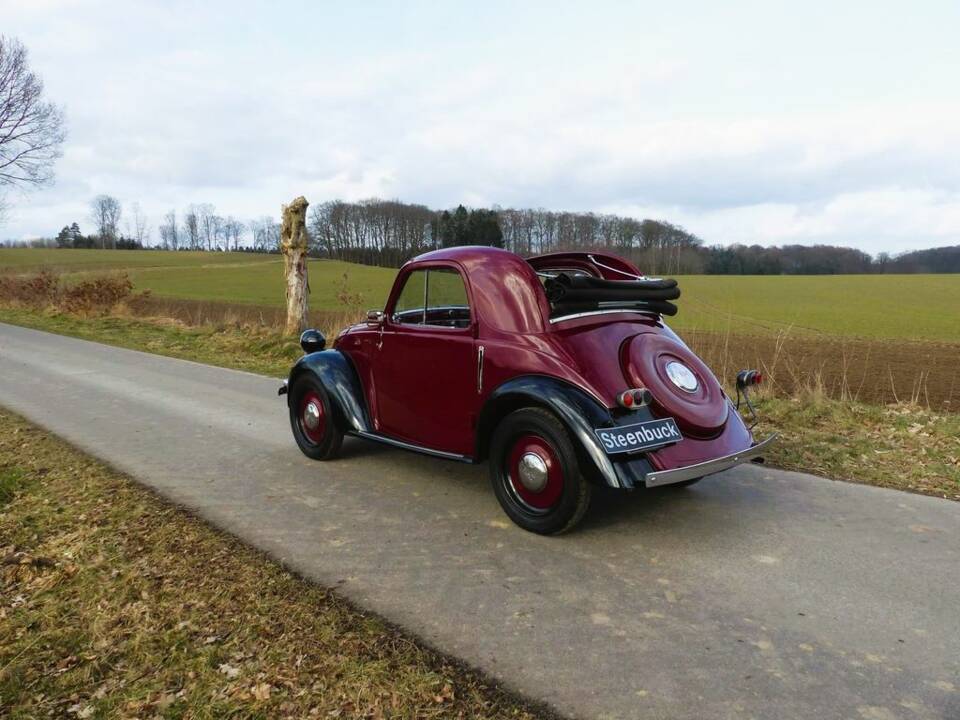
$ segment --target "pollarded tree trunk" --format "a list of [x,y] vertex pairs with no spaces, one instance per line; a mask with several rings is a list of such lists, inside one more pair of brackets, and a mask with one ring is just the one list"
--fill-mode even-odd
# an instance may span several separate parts
[[287,335],[296,335],[306,329],[307,324],[308,298],[309,288],[306,261],[308,249],[308,236],[305,221],[308,203],[304,197],[300,196],[287,205],[283,205],[280,238],[280,248],[284,257],[287,311],[285,331]]

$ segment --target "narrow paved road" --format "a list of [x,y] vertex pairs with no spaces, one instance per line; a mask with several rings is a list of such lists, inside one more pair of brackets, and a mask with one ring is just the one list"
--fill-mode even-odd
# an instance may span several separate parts
[[706,480],[694,488],[614,496],[597,503],[579,532],[555,540],[524,533],[505,521],[487,485],[486,470],[348,440],[342,460],[321,465],[302,457],[289,435],[285,407],[273,379],[0,325],[0,403],[33,420],[315,579],[528,695],[570,714],[589,717],[689,718],[856,718],[960,718],[960,504],[749,466]]

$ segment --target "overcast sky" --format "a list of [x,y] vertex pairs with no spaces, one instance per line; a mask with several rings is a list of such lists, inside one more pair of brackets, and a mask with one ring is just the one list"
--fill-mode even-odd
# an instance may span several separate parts
[[142,203],[154,229],[165,210],[205,201],[242,218],[279,213],[280,204],[301,193],[313,202],[379,196],[447,208],[458,203],[621,213],[678,222],[710,243],[830,243],[857,246],[872,253],[960,243],[960,1],[908,2],[662,2],[650,3],[473,2],[467,3],[182,2],[0,0],[0,31],[24,42],[51,98],[66,108],[70,132],[53,187],[9,198],[14,206],[0,237],[51,236],[74,219],[90,232],[88,201],[99,192]]

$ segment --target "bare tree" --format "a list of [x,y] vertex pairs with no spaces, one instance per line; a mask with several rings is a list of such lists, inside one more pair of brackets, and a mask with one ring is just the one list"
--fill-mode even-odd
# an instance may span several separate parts
[[98,233],[102,248],[106,248],[108,241],[115,248],[119,223],[122,211],[122,207],[119,200],[111,196],[103,194],[93,199],[90,206],[90,218],[98,229]]
[[131,211],[132,217],[127,222],[127,234],[140,245],[145,246],[149,241],[150,231],[147,224],[148,220],[141,207],[138,201],[131,204]]
[[204,203],[193,207],[196,214],[201,247],[204,242],[208,251],[212,250],[215,241],[216,231],[215,208],[212,204]]
[[212,238],[212,247],[210,247],[210,242],[208,239],[208,249],[220,249],[221,240],[225,241],[223,246],[227,246],[227,242],[224,235],[224,219],[221,215],[212,214],[208,221],[209,230],[208,231],[210,238]]
[[278,247],[280,240],[280,226],[271,216],[261,216],[263,217],[251,221],[249,226],[253,236],[254,248],[258,250],[265,251]]
[[19,41],[0,36],[0,185],[41,185],[51,180],[54,161],[61,155],[61,146],[65,136],[63,111],[43,98],[43,84],[39,77],[29,69],[26,49]]
[[228,216],[223,223],[223,230],[225,241],[226,249],[231,250],[230,245],[232,240],[234,251],[238,250],[240,237],[244,230],[244,224],[232,216]]
[[159,231],[162,243],[165,249],[169,249],[175,251],[179,249],[179,229],[175,210],[171,210],[164,216],[164,220],[159,227]]
[[201,238],[198,211],[196,205],[189,205],[185,213],[183,224],[183,231],[184,239],[191,250],[196,250],[201,248]]

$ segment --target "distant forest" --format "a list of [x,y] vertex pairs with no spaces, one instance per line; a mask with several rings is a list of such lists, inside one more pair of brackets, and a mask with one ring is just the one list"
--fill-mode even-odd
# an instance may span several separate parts
[[[698,274],[803,275],[879,273],[960,273],[960,245],[924,250],[893,256],[883,253],[875,257],[857,249],[824,245],[804,246],[706,245],[702,239],[679,226],[663,220],[642,220],[610,214],[559,212],[541,209],[467,208],[463,204],[454,209],[438,211],[423,205],[376,199],[357,202],[329,201],[310,206],[308,217],[313,256],[396,268],[411,257],[438,248],[466,245],[499,246],[525,256],[565,250],[604,250],[631,259],[647,274]],[[247,222],[218,215],[212,204],[189,205],[183,212],[168,211],[157,226],[160,243],[152,243],[149,222],[136,202],[125,216],[118,199],[103,194],[92,201],[90,217],[97,230],[85,236],[76,222],[64,227],[56,237],[25,243],[40,247],[188,250],[278,252],[280,224],[267,215]],[[126,217],[126,232],[120,231],[120,216]]]
[[525,256],[565,250],[606,250],[634,261],[645,272],[651,274],[830,274],[960,272],[960,246],[918,251],[892,257],[883,252],[875,258],[857,249],[824,245],[767,247],[757,245],[707,246],[699,237],[674,224],[659,220],[641,220],[609,214],[558,212],[539,209],[468,209],[461,205],[454,210],[436,211],[421,205],[375,199],[359,202],[329,201],[310,208],[309,227],[316,255],[394,268],[410,257],[434,248],[462,245],[489,245],[504,248]]

